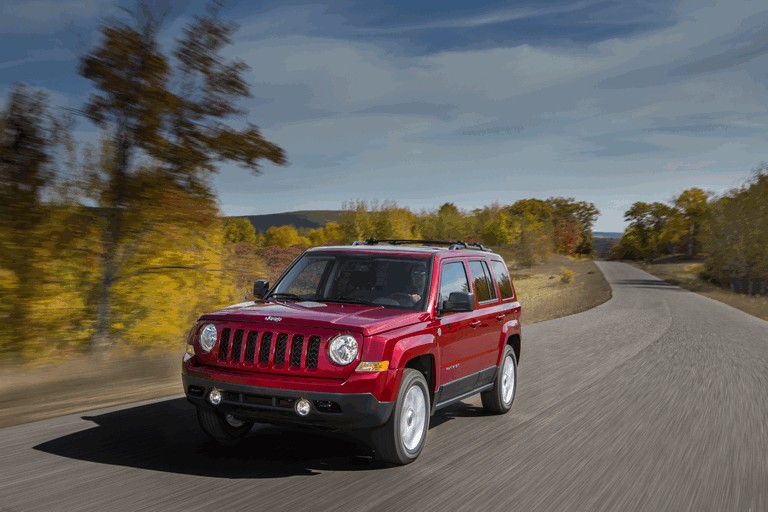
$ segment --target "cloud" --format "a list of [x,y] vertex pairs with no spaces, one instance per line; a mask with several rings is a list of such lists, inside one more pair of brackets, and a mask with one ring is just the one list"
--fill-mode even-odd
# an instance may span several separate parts
[[576,11],[588,7],[593,6],[598,2],[592,1],[581,1],[567,4],[543,7],[539,6],[526,8],[505,9],[473,16],[449,17],[443,19],[414,24],[399,24],[395,27],[383,28],[368,28],[364,32],[372,34],[397,34],[415,31],[443,29],[470,28],[475,28],[521,20],[523,20],[555,14],[562,14]]
[[95,19],[114,8],[112,4],[99,0],[3,0],[0,18],[0,30],[7,34],[14,33],[24,33],[48,31],[64,28],[68,23]]
[[685,171],[698,170],[713,167],[717,163],[712,160],[703,160],[701,161],[680,161],[670,162],[665,166],[665,170],[672,171],[672,172],[679,171]]
[[19,66],[37,63],[48,62],[67,61],[76,59],[77,57],[71,50],[60,48],[52,48],[48,49],[32,49],[26,52],[26,57],[19,59],[0,61],[0,70],[13,68]]

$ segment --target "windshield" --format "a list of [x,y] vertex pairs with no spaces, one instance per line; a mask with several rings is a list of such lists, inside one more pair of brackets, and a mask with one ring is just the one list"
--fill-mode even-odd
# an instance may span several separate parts
[[427,259],[419,258],[345,254],[327,254],[305,254],[276,286],[266,299],[293,299],[297,300],[369,304],[387,307],[419,310],[424,308],[427,293],[428,271]]

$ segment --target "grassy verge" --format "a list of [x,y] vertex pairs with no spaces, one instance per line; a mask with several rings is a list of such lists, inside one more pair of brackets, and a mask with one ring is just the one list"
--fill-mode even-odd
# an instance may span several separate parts
[[[67,414],[182,393],[180,374],[181,342],[177,350],[157,351],[134,357],[92,358],[84,357],[46,366],[0,368],[0,427],[4,427]],[[523,323],[533,323],[576,313],[593,307],[610,298],[610,288],[593,262],[585,260],[572,260],[562,257],[556,257],[548,262],[531,268],[512,272],[515,287],[523,307]]]
[[528,269],[512,271],[512,276],[523,310],[521,322],[525,325],[569,315],[590,309],[608,300],[612,296],[610,287],[593,261],[587,260],[572,260],[559,255],[545,263]]
[[703,265],[699,262],[685,262],[644,263],[634,262],[627,262],[653,275],[671,283],[724,303],[764,320],[768,320],[768,297],[760,296],[752,296],[735,293],[715,285],[700,278],[700,273]]

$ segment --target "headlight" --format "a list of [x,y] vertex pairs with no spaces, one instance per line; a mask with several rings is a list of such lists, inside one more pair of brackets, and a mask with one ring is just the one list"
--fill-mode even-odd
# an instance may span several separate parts
[[353,362],[356,358],[358,354],[358,342],[353,336],[346,334],[336,336],[332,339],[329,345],[329,354],[332,361],[340,365],[347,365]]
[[199,343],[201,348],[204,352],[209,353],[215,345],[217,338],[217,331],[215,325],[208,323],[201,331],[199,337]]

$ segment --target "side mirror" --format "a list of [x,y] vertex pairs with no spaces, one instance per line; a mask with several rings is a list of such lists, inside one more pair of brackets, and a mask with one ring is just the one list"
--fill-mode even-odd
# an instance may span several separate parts
[[449,296],[448,300],[444,301],[442,305],[441,312],[469,312],[474,310],[474,296],[472,293],[462,292],[451,292]]
[[254,284],[253,291],[253,295],[258,299],[262,299],[266,294],[269,289],[269,282],[266,280],[256,280]]

